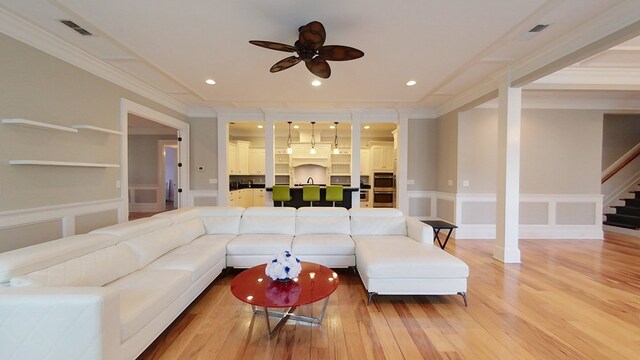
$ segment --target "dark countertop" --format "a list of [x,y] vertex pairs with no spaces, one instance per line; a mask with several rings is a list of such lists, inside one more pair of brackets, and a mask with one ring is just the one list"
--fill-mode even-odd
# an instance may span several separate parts
[[[351,192],[355,191],[359,191],[361,189],[358,187],[346,187],[346,186],[342,188],[345,191],[351,191]],[[304,186],[291,186],[290,189],[291,190],[293,191],[302,190]],[[326,185],[316,185],[320,187],[320,189],[325,189],[326,187]],[[272,191],[272,187],[268,187],[267,189],[266,187],[266,191]]]
[[255,184],[251,185],[242,183],[241,184],[237,184],[237,187],[231,184],[230,185],[230,191],[244,189],[252,188],[263,189],[265,188],[265,184]]

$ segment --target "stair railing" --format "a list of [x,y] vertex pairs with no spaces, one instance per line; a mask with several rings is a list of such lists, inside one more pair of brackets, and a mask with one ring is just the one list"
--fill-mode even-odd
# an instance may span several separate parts
[[602,173],[602,177],[601,184],[605,183],[608,180],[616,174],[640,155],[640,143],[639,143],[631,149],[606,169]]

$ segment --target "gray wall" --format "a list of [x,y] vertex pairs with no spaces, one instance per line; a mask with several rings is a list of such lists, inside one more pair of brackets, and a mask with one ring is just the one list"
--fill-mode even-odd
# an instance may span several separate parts
[[[217,190],[218,184],[209,184],[209,179],[218,179],[218,160],[217,149],[218,143],[217,122],[217,118],[190,118],[190,163],[190,175],[191,189],[196,190]],[[204,166],[205,170],[201,172],[196,169],[198,165]]]
[[177,145],[176,136],[168,135],[128,135],[128,141],[129,185],[154,185],[158,184],[159,164],[159,140],[171,140]]
[[436,155],[438,134],[437,129],[437,119],[410,119],[408,123],[409,127],[408,144],[410,151],[408,151],[408,179],[414,180],[415,184],[407,186],[409,191],[413,191],[420,190],[424,191],[436,189],[436,171],[437,157]]
[[[437,119],[437,139],[436,182],[437,192],[457,193],[457,180],[458,176],[457,172],[458,154],[458,112],[451,112]],[[452,180],[452,185],[448,185],[448,180]]]
[[632,148],[640,142],[640,114],[604,114],[603,131],[602,167],[602,171],[612,164]]
[[[520,192],[524,194],[600,194],[600,174],[603,112],[599,110],[537,110],[525,109],[522,113],[521,136],[521,159]],[[459,193],[483,194],[496,192],[497,154],[497,109],[474,109],[461,114],[459,133],[459,161],[458,174],[460,181],[469,180],[469,187],[459,187]]]
[[[0,129],[0,183],[2,190],[0,197],[0,211],[5,211],[115,198],[119,197],[119,190],[115,186],[121,171],[117,168],[83,168],[9,165],[8,161],[13,159],[70,161],[75,162],[119,163],[120,145],[120,136],[82,130],[78,133],[65,133],[1,124]],[[4,35],[0,34],[0,118],[22,118],[59,125],[87,124],[116,130],[120,130],[120,99],[125,98],[183,121],[188,121],[187,117],[118,86]]]

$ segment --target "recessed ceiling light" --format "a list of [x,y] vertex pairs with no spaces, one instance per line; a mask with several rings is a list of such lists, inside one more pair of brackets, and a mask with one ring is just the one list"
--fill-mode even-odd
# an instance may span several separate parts
[[215,85],[217,83],[212,79],[208,79],[204,82],[207,84],[211,85]]
[[263,127],[263,125],[257,125],[257,128],[262,129]]
[[299,129],[299,125],[294,125],[293,128],[295,129]]
[[416,85],[416,81],[412,80],[409,81],[405,84],[408,86],[412,86]]
[[369,129],[370,127],[371,126],[368,125],[364,126],[364,129]]
[[322,83],[318,80],[313,80],[311,83],[311,85],[317,87],[321,85]]

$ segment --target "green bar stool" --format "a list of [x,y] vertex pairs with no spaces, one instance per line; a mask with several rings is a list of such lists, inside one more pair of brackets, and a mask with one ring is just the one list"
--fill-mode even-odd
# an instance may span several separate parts
[[330,185],[326,186],[326,201],[333,202],[333,207],[335,207],[337,201],[338,202],[342,202],[343,200],[343,186],[341,185]]
[[284,207],[284,202],[287,201],[291,201],[290,187],[286,185],[275,185],[272,187],[273,195],[273,201],[279,201],[281,202],[281,206]]
[[303,188],[303,201],[308,202],[310,202],[310,206],[312,207],[314,201],[320,201],[320,187],[316,185],[304,185]]

